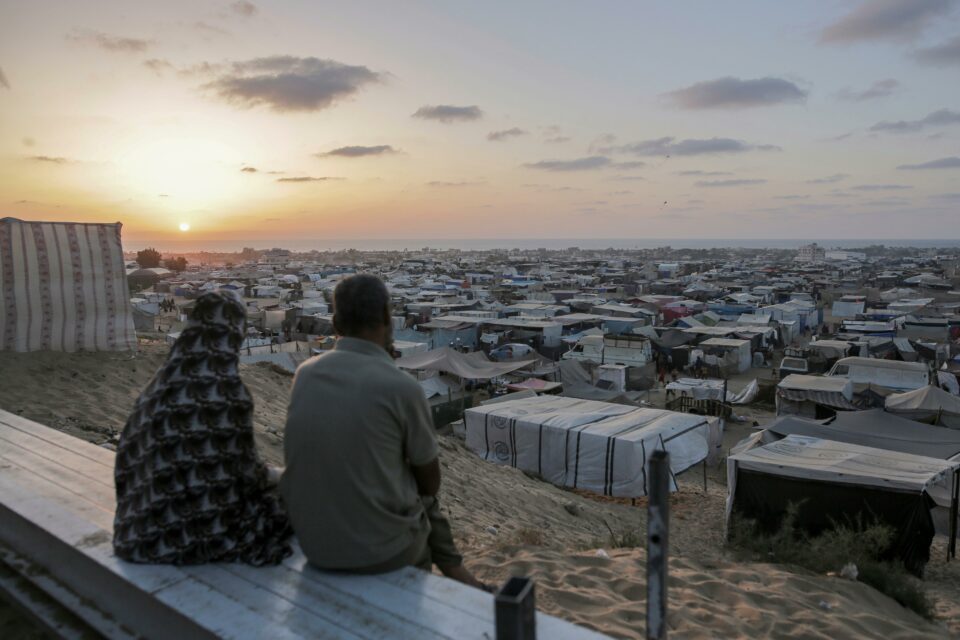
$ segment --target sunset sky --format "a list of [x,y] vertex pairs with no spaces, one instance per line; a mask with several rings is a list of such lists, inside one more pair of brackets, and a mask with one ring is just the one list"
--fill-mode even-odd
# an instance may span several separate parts
[[0,216],[47,220],[122,221],[125,247],[289,246],[340,238],[784,238],[960,238],[960,0],[661,2],[614,0],[321,2],[314,0],[29,1],[0,3]]

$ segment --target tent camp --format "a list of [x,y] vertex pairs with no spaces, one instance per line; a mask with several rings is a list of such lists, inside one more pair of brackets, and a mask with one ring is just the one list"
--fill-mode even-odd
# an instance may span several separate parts
[[960,398],[933,385],[902,393],[888,396],[885,401],[885,407],[886,411],[907,419],[953,428],[960,429]]
[[776,398],[777,415],[797,415],[813,418],[827,417],[838,410],[856,410],[857,408],[853,403],[853,384],[845,378],[793,374],[786,377],[777,385]]
[[134,349],[136,345],[136,337],[121,245],[120,224],[94,224],[24,221],[4,217],[0,222],[0,350],[17,351],[51,350],[56,351],[109,351]]
[[666,450],[671,454],[672,488],[676,488],[675,475],[719,452],[721,429],[719,420],[704,416],[556,396],[540,396],[467,409],[464,415],[467,447],[486,460],[515,467],[533,473],[558,486],[586,489],[604,495],[620,497],[637,497],[647,495],[647,461],[653,450]]
[[[935,529],[931,511],[935,504],[932,494],[949,495],[954,523],[957,517],[957,476],[960,463],[802,435],[788,435],[783,439],[731,455],[728,459],[728,487],[727,518],[734,514],[755,520],[763,528],[771,532],[778,529],[790,503],[798,506],[797,524],[813,536],[838,522],[847,522],[852,518],[878,519],[896,530],[892,552],[912,572],[921,574],[927,561]],[[952,527],[950,549],[955,553],[956,528]]]

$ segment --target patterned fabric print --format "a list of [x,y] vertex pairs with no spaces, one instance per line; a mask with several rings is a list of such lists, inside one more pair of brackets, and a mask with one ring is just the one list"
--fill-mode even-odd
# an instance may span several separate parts
[[114,527],[114,550],[121,559],[144,563],[193,564],[220,561],[241,561],[254,565],[276,564],[292,553],[287,541],[293,533],[276,492],[268,486],[266,469],[256,455],[252,419],[253,399],[239,377],[238,360],[245,319],[245,307],[233,291],[207,293],[198,298],[190,322],[172,348],[167,360],[141,395],[123,431],[117,450],[115,473],[117,504]]

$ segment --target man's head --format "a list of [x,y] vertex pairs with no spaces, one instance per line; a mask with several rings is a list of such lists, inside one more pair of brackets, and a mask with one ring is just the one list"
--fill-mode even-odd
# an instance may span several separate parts
[[390,350],[392,341],[392,325],[390,307],[390,295],[385,285],[378,277],[368,274],[358,274],[346,278],[340,281],[334,291],[334,309],[333,324],[338,335],[369,340]]

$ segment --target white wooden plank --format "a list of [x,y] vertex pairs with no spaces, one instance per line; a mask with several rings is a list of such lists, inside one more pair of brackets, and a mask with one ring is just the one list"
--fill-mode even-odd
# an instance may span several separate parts
[[[326,617],[343,615],[361,621],[360,626],[350,628],[363,629],[363,637],[389,637],[401,640],[420,640],[458,638],[447,627],[435,627],[429,617],[416,618],[412,620],[402,620],[385,609],[379,600],[369,597],[359,598],[352,594],[345,594],[322,581],[315,580],[284,565],[268,568],[254,568],[237,564],[221,566],[227,571],[241,579],[247,579],[273,594],[319,616]],[[341,576],[348,579],[357,576]]]
[[112,512],[115,508],[115,494],[112,483],[108,484],[103,481],[102,474],[100,479],[95,479],[77,472],[70,468],[36,454],[0,437],[0,461],[8,462],[29,470],[33,473],[48,480],[75,495],[97,504]]
[[220,592],[203,583],[191,580],[172,586],[155,594],[155,598],[201,624],[218,637],[230,639],[269,638],[278,640],[299,638],[303,637],[290,630],[285,624],[265,618],[240,603],[230,600]]
[[80,454],[75,451],[53,443],[9,426],[0,422],[0,451],[2,451],[6,443],[10,443],[83,474],[99,482],[105,482],[112,486],[113,482],[113,464],[108,465]]
[[[223,563],[195,567],[190,571],[196,580],[240,602],[251,610],[302,637],[321,638],[349,638],[354,639],[378,637],[403,638],[420,638],[422,629],[415,629],[411,635],[408,629],[398,626],[395,620],[388,620],[385,625],[368,614],[355,602],[351,608],[343,607],[332,601],[320,601],[321,607],[302,607],[303,597],[298,598],[295,590],[292,594],[282,594],[243,579],[232,572],[233,568],[240,565]],[[272,569],[246,567],[250,572],[268,572]]]
[[112,469],[115,455],[112,451],[85,441],[78,438],[6,411],[0,409],[0,422],[13,428],[60,446],[108,466]]

